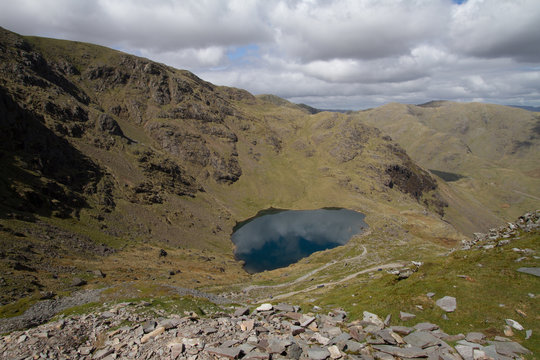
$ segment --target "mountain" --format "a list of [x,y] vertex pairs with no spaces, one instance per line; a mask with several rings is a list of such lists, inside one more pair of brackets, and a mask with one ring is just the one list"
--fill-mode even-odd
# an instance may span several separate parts
[[[527,213],[516,222],[482,235],[472,234],[504,221],[512,221],[526,209],[538,209],[538,116],[532,112],[494,105],[435,102],[417,106],[392,104],[360,112],[328,112],[294,104],[273,95],[253,95],[244,90],[213,85],[186,71],[92,44],[22,36],[0,28],[0,333],[39,324],[61,311],[68,320],[59,323],[79,328],[71,340],[63,340],[69,330],[46,327],[33,331],[41,347],[59,343],[57,355],[76,344],[77,354],[88,353],[97,358],[111,354],[110,342],[85,327],[99,317],[99,330],[112,336],[126,330],[137,341],[161,334],[177,337],[176,328],[163,325],[148,333],[137,322],[188,313],[184,320],[200,335],[199,317],[211,312],[221,318],[232,309],[221,304],[295,300],[307,312],[328,312],[338,307],[346,308],[354,325],[369,326],[356,320],[365,310],[393,316],[393,324],[412,326],[411,320],[401,319],[401,311],[414,312],[423,323],[441,321],[452,333],[482,331],[492,337],[504,335],[535,350],[538,339],[524,331],[509,335],[510,317],[516,317],[536,335],[538,247],[539,211]],[[369,228],[342,246],[315,253],[286,268],[249,275],[235,259],[231,234],[236,225],[270,208],[279,209],[347,208],[363,213]],[[0,349],[26,355],[28,334],[2,337]],[[447,314],[438,307],[436,300],[450,295],[457,298],[457,311]],[[142,314],[134,324],[126,321],[124,309]],[[153,355],[141,342],[138,354]],[[320,314],[316,322],[321,325],[330,318]],[[79,317],[100,307],[99,313]],[[371,343],[362,343],[373,354]]]
[[[1,267],[4,274],[1,301],[5,303],[46,290],[70,290],[79,278],[92,285],[157,280],[193,287],[222,285],[246,280],[249,276],[234,258],[230,235],[235,224],[266,208],[311,209],[326,207],[345,207],[365,213],[373,238],[407,238],[436,247],[455,243],[464,236],[439,217],[446,209],[436,178],[414,163],[400,146],[376,129],[347,114],[322,112],[313,115],[310,110],[271,95],[253,96],[244,90],[215,86],[187,72],[99,46],[77,42],[20,36],[3,29],[0,34],[0,66],[1,158]],[[359,247],[350,241],[347,252]],[[181,272],[191,276],[174,276]]]
[[502,222],[508,221],[533,208],[537,208],[540,200],[540,163],[537,158],[540,151],[540,115],[531,112],[506,106],[476,103],[457,103],[445,101],[436,101],[417,106],[398,104],[390,104],[355,114],[365,124],[375,126],[398,142],[417,163],[446,180],[443,193],[445,199],[450,205],[446,215],[448,220],[465,232],[477,231],[479,225],[485,230]]

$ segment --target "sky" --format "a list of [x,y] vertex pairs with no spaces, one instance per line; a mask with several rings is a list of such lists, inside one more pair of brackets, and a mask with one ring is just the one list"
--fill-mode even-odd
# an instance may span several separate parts
[[255,94],[274,94],[296,103],[303,103],[322,109],[364,109],[392,102],[419,104],[432,100],[473,101],[503,104],[540,106],[540,0],[159,0],[0,0],[0,26],[17,33],[89,42],[110,47],[193,72],[200,77],[215,84],[243,88]]

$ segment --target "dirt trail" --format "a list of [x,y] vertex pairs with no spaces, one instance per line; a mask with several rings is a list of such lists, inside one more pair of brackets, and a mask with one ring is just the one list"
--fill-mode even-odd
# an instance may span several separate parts
[[286,298],[300,293],[312,291],[319,288],[333,285],[348,281],[354,278],[358,275],[381,269],[386,269],[390,268],[401,267],[405,265],[402,263],[390,263],[388,264],[380,265],[369,268],[349,275],[341,279],[336,281],[317,284],[301,290],[293,291],[286,293],[274,296],[270,298],[259,301],[261,302],[280,299]]
[[362,246],[363,250],[362,254],[352,258],[343,259],[338,261],[336,260],[331,261],[311,271],[304,275],[303,275],[296,279],[289,282],[284,283],[275,285],[250,285],[242,290],[247,293],[254,290],[260,289],[279,288],[289,286],[306,280],[318,272],[325,269],[330,266],[335,264],[339,262],[348,261],[355,261],[363,257],[367,254],[367,250],[365,246]]

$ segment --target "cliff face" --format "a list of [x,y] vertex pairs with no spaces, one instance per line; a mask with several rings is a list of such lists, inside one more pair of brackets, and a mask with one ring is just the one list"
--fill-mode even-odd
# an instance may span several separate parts
[[[45,273],[63,276],[85,269],[87,263],[129,247],[164,246],[218,254],[218,258],[210,256],[204,271],[234,269],[232,277],[243,276],[239,265],[234,262],[229,235],[235,223],[271,206],[286,208],[348,207],[373,214],[395,207],[422,209],[425,204],[442,215],[445,205],[443,201],[435,201],[438,182],[411,160],[402,149],[378,131],[345,114],[325,113],[314,114],[302,107],[268,96],[255,97],[244,90],[214,86],[185,71],[178,70],[140,58],[90,44],[21,36],[2,29],[0,35],[0,160],[2,168],[0,216],[3,226],[1,256],[3,270],[26,267],[34,271],[13,272],[10,290],[1,300],[13,299],[49,285],[40,280]],[[15,287],[16,278],[30,286]],[[80,259],[51,261],[51,253],[63,259]]]

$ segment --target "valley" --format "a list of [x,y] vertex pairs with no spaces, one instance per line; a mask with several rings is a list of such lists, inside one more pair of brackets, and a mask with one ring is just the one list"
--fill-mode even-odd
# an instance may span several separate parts
[[[213,85],[189,72],[88,43],[22,36],[0,28],[0,255],[0,327],[45,301],[57,301],[65,317],[99,312],[122,303],[147,303],[152,316],[196,311],[200,317],[262,302],[291,302],[308,312],[344,308],[350,319],[361,319],[364,310],[398,319],[400,312],[416,313],[416,320],[436,322],[452,333],[482,331],[492,337],[505,335],[504,319],[516,317],[516,308],[527,315],[519,319],[533,335],[517,331],[508,337],[535,352],[540,350],[538,321],[540,289],[539,277],[516,272],[519,267],[538,267],[538,211],[540,197],[538,115],[525,110],[488,104],[440,102],[418,105],[391,104],[359,112],[317,112],[272,95],[253,95],[244,90]],[[288,266],[249,274],[235,258],[231,235],[238,224],[269,208],[290,210],[347,209],[364,214],[368,229],[334,248],[316,252]],[[427,293],[457,296],[459,311],[444,318]],[[489,237],[489,230],[514,221],[529,211],[525,225],[511,232]],[[488,233],[480,248],[463,249],[477,234]],[[80,292],[94,294],[83,301],[68,301]],[[210,302],[216,296],[226,299],[227,305]],[[164,304],[178,304],[176,311]],[[414,325],[399,319],[399,325]],[[17,329],[6,325],[5,332]]]

